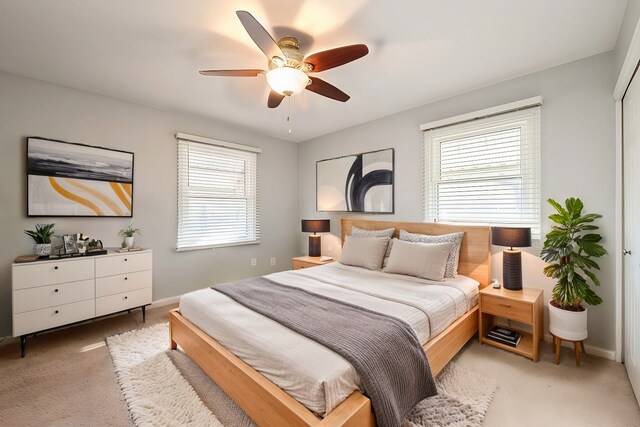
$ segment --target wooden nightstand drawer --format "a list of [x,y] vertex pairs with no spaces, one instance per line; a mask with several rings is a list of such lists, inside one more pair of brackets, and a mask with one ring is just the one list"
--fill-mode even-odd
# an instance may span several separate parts
[[482,311],[497,316],[530,324],[533,320],[533,306],[529,303],[488,295],[482,295]]
[[320,261],[320,257],[300,256],[302,257],[298,257],[292,258],[292,270],[296,270],[305,268],[309,268],[327,264],[336,261],[332,259],[325,261]]
[[299,269],[308,268],[320,265],[307,262],[297,260],[293,260],[292,263],[292,269],[295,270]]

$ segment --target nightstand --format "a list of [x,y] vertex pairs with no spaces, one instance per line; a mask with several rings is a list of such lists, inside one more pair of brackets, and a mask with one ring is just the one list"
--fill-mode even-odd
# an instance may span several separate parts
[[292,269],[295,270],[306,268],[314,267],[315,266],[323,265],[336,261],[334,259],[327,261],[320,261],[320,257],[300,256],[302,257],[296,257],[292,258]]
[[[481,290],[479,294],[479,342],[495,346],[532,359],[536,363],[539,357],[539,344],[543,337],[544,324],[543,315],[543,290],[535,288],[524,288],[519,291],[513,291],[502,288],[496,289],[489,286]],[[523,324],[531,325],[532,329],[531,333],[509,327],[508,328],[522,334],[522,339],[515,348],[486,338],[487,332],[495,325],[498,318],[517,321]]]

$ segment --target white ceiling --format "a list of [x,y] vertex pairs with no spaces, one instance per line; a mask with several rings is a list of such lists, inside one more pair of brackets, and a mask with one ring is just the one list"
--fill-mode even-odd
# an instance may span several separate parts
[[[369,0],[240,0],[0,0],[0,70],[161,108],[192,113],[237,124],[260,133],[294,141],[302,141],[483,86],[613,49],[626,6],[627,0],[415,0],[411,1]],[[371,54],[357,61],[317,75],[352,96],[345,104],[306,91],[292,99],[292,126],[286,124],[287,102],[273,110],[266,107],[268,88],[263,75],[255,78],[203,77],[196,72],[201,69],[266,68],[266,59],[244,30],[234,11],[248,10],[277,38],[286,35],[299,36],[304,54],[356,43],[367,43]]]

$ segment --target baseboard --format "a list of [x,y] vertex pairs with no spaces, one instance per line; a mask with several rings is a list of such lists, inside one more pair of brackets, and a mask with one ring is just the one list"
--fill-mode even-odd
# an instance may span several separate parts
[[[615,361],[616,359],[616,352],[612,350],[609,350],[587,344],[585,344],[585,349],[586,353],[607,359]],[[563,341],[562,346],[566,347],[573,348],[573,342]],[[550,334],[545,334],[544,339],[547,342],[552,343],[553,339]]]
[[176,296],[165,298],[158,300],[152,302],[150,308],[153,308],[160,307],[172,304],[178,303],[181,297],[181,295],[177,295],[179,296]]

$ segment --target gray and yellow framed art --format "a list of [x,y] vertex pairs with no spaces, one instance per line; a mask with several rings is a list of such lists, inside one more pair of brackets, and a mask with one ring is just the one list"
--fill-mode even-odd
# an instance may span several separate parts
[[38,216],[111,217],[132,217],[133,205],[133,189],[134,153],[30,136],[27,140],[27,215],[31,217]]
[[322,160],[316,162],[316,209],[320,212],[394,213],[394,148],[374,151]]

